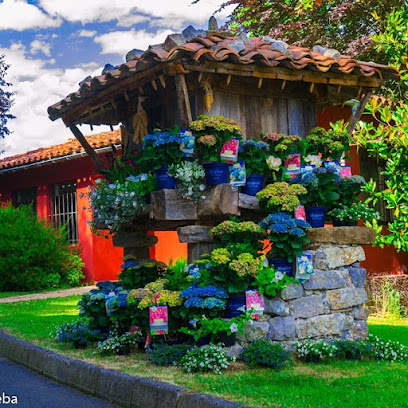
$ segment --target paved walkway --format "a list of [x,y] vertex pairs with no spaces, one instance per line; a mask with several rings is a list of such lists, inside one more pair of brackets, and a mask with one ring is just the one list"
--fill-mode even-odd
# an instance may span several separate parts
[[55,291],[36,293],[35,294],[21,295],[4,298],[0,298],[0,303],[9,303],[25,301],[41,299],[53,298],[66,297],[81,294],[89,291],[96,288],[96,286],[86,286],[82,287],[57,290]]
[[[117,406],[97,398],[85,394],[57,383],[23,367],[16,364],[5,358],[0,353],[0,398],[4,399],[0,405],[15,406],[22,408],[87,408],[113,408]],[[17,404],[13,404],[6,398],[17,397]]]

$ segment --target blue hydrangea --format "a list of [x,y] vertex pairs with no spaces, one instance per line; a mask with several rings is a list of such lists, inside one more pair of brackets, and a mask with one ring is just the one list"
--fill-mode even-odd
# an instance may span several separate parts
[[310,229],[311,227],[311,226],[308,222],[301,219],[297,219],[295,220],[297,227],[305,229]]
[[218,299],[213,297],[209,297],[207,298],[206,298],[202,301],[201,308],[214,309],[224,309],[226,305],[226,302],[220,299]]
[[184,304],[185,307],[201,307],[203,301],[200,297],[196,297],[194,296],[186,300],[186,301]]
[[271,224],[269,227],[269,228],[272,232],[279,233],[286,233],[288,232],[288,228],[283,224]]
[[321,167],[317,167],[312,170],[312,173],[317,174],[326,174],[328,170],[326,169],[328,168]]
[[199,287],[197,281],[193,285],[186,289],[180,294],[180,298],[202,297],[206,297],[227,298],[228,296],[227,292],[223,288],[219,288],[212,285],[205,286],[201,288]]
[[295,227],[297,228],[292,228],[289,230],[289,234],[295,236],[301,237],[305,235],[305,233],[302,229]]
[[335,166],[329,166],[325,168],[328,174],[329,173],[334,174],[339,172],[339,169]]
[[125,269],[126,268],[135,267],[139,265],[139,263],[137,261],[129,260],[130,261],[126,261],[123,265],[122,263],[121,268]]
[[118,297],[118,305],[119,307],[123,307],[127,305],[127,294],[120,294]]
[[150,134],[145,136],[143,140],[143,148],[147,148],[145,147],[150,146],[156,147],[165,144],[174,142],[180,144],[181,140],[179,136],[176,136],[172,135],[168,132],[157,132],[159,133]]

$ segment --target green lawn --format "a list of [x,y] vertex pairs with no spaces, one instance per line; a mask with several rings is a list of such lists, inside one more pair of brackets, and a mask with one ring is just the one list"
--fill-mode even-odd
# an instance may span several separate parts
[[[138,352],[126,357],[121,356],[103,357],[93,355],[93,349],[75,350],[66,345],[56,343],[48,336],[55,326],[75,319],[77,315],[76,303],[81,296],[74,296],[66,298],[49,299],[11,304],[0,304],[0,326],[10,333],[45,347],[51,348],[65,354],[92,362],[99,365],[131,373],[172,382],[197,391],[209,393],[242,403],[258,407],[281,408],[363,408],[407,407],[406,384],[408,380],[408,364],[373,361],[340,361],[315,365],[296,362],[290,367],[278,372],[267,369],[249,369],[239,362],[220,376],[212,374],[186,374],[179,369],[173,367],[167,368],[157,367],[149,363],[144,352]],[[369,319],[370,332],[385,339],[397,340],[408,345],[408,320],[388,321],[381,319]]]

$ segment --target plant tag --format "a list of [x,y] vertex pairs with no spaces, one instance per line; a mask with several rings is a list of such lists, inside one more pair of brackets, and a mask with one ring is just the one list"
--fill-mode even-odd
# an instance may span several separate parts
[[340,176],[343,177],[352,177],[351,167],[349,166],[341,166]]
[[254,290],[250,289],[245,291],[246,297],[246,306],[247,310],[249,310],[253,309],[254,313],[251,315],[254,319],[258,319],[260,315],[263,315],[264,309],[264,299],[263,295],[260,294],[259,290]]
[[246,174],[245,163],[242,161],[229,165],[230,180],[230,184],[233,186],[241,186],[245,185],[246,181]]
[[325,168],[329,168],[330,167],[335,168],[337,174],[340,175],[341,171],[341,167],[338,161],[324,161],[324,166]]
[[295,178],[300,173],[301,169],[300,170],[301,162],[301,155],[298,153],[294,153],[289,155],[284,164],[286,168],[286,174],[291,178]]
[[300,168],[300,173],[303,174],[307,172],[309,172],[313,171],[313,169],[317,166],[313,165],[301,165]]
[[301,254],[303,255],[298,255],[296,258],[296,270],[295,279],[299,280],[301,282],[307,280],[309,280],[311,275],[314,274],[314,270],[312,256],[307,254]]
[[160,335],[168,333],[168,310],[167,306],[151,306],[149,309],[150,333],[152,335]]
[[234,138],[224,144],[221,149],[221,153],[220,155],[221,159],[231,162],[236,162],[238,157],[239,140],[235,138]]
[[182,129],[181,128],[179,135],[181,140],[180,147],[180,148],[183,152],[185,157],[191,157],[194,155],[195,137],[194,137],[192,132],[188,130]]
[[299,205],[294,211],[294,218],[296,219],[300,219],[306,221],[306,217],[305,208],[303,205]]

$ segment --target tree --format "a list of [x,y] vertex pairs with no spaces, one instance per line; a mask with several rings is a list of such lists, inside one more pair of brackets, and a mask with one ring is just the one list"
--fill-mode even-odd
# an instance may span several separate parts
[[10,109],[13,104],[12,96],[15,94],[7,89],[12,85],[5,80],[6,73],[9,67],[5,62],[5,56],[0,54],[0,138],[3,138],[11,133],[7,126],[7,121],[15,117],[9,113]]

